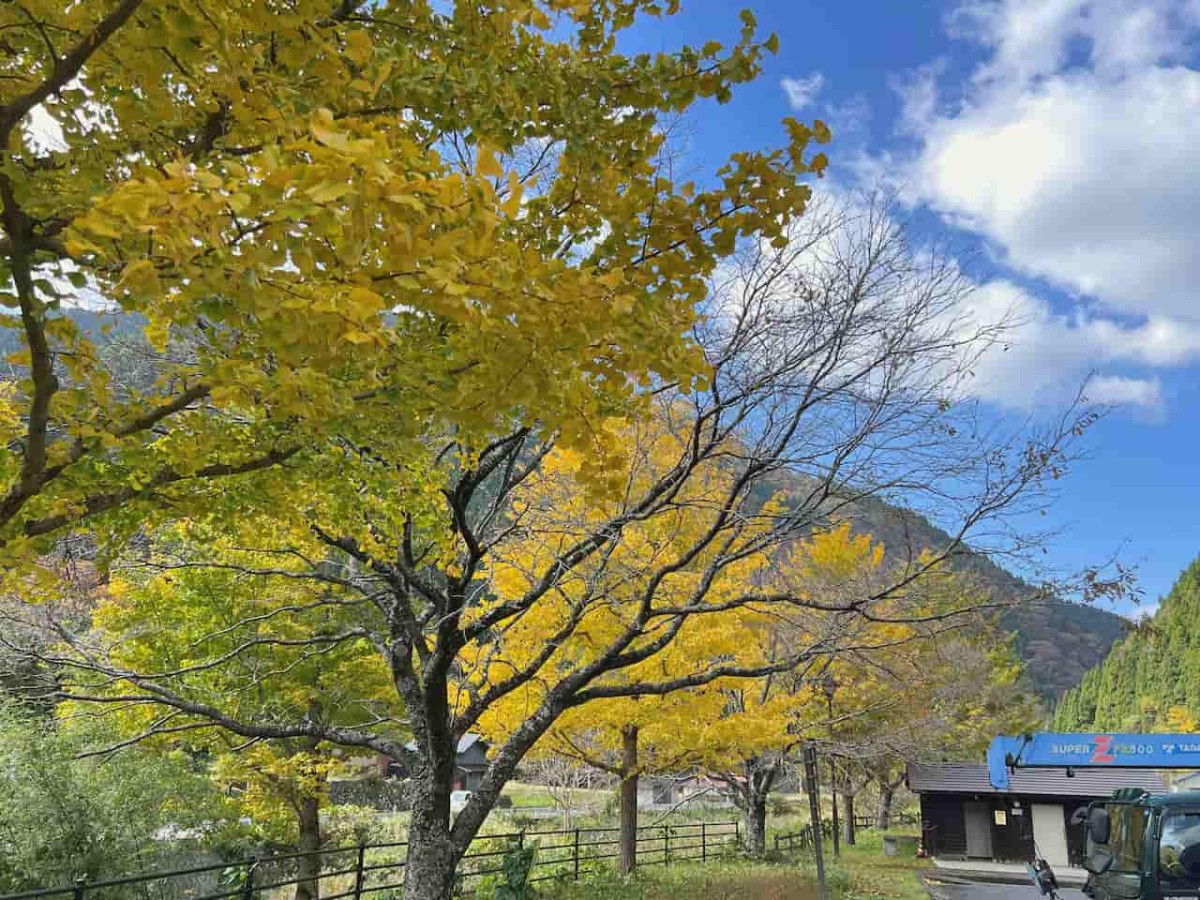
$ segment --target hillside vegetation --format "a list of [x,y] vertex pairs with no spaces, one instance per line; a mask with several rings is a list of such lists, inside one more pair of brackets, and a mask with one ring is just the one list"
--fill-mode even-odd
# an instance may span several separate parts
[[1183,572],[1151,620],[1115,646],[1101,664],[1087,672],[1078,687],[1066,693],[1055,711],[1054,728],[1063,731],[1113,730],[1120,731],[1191,730],[1200,714],[1200,558]]
[[[1114,644],[1128,634],[1131,622],[1101,607],[1059,600],[1026,601],[999,613],[999,627],[1015,636],[1015,648],[1026,665],[1033,688],[1046,700],[1053,701],[1080,683],[1085,673],[1102,662]],[[919,514],[874,500],[859,504],[853,516],[856,529],[869,532],[895,556],[914,554],[926,549],[944,547],[951,541],[950,536]],[[954,559],[954,567],[972,575],[980,586],[999,602],[1019,600],[1034,593],[1030,585],[998,565],[985,554],[965,550]]]

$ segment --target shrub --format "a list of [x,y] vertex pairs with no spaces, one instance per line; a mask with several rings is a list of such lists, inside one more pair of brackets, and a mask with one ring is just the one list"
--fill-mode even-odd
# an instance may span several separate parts
[[533,868],[536,855],[536,846],[526,846],[513,849],[504,856],[501,866],[502,871],[488,876],[484,878],[477,893],[484,900],[534,900],[536,893],[528,883],[530,874]]
[[774,795],[769,798],[769,812],[774,817],[786,817],[794,814],[795,810],[792,804],[783,797],[778,795]]
[[225,828],[233,817],[210,780],[182,753],[154,753],[134,746],[105,757],[79,759],[77,754],[88,747],[115,742],[113,737],[46,719],[0,702],[0,893],[59,886],[81,876],[90,880],[124,875],[152,867],[162,857],[177,859],[181,850],[219,832],[225,840],[236,833]]
[[366,844],[377,840],[377,813],[373,807],[344,804],[333,806],[326,811],[323,822],[323,835],[327,843],[333,846],[345,846],[355,844]]

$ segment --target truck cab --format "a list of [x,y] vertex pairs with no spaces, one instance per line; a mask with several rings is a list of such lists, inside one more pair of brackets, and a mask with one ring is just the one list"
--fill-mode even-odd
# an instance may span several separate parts
[[1200,792],[1152,795],[1136,790],[1116,791],[1111,799],[1089,806],[1086,816],[1088,839],[1084,867],[1090,873],[1084,892],[1098,900],[1179,900],[1200,898]]

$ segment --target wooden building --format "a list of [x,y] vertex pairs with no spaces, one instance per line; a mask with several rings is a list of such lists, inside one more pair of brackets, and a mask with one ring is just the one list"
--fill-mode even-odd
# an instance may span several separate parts
[[[489,746],[479,734],[468,733],[458,741],[453,786],[454,790],[476,790],[488,765],[487,756]],[[408,757],[397,760],[383,754],[357,759],[363,771],[360,777],[405,779],[415,765],[416,744],[410,741],[404,748]]]
[[920,797],[923,848],[928,855],[950,859],[971,859],[1004,862],[1025,862],[1034,858],[1035,852],[1055,867],[1080,867],[1085,850],[1084,826],[1070,823],[1074,812],[1092,801],[1108,798],[1116,788],[1136,787],[1155,792],[1165,791],[1168,780],[1158,770],[1126,770],[1043,768],[1018,769],[1012,774],[1009,791],[1001,792],[991,786],[986,765],[966,764],[910,765],[907,772],[908,788]]
[[[454,779],[451,789],[472,791],[477,790],[488,764],[487,757],[488,745],[479,734],[469,733],[458,740]],[[388,777],[406,777],[407,767],[404,762],[391,761],[387,770]],[[415,754],[416,744],[411,742],[404,747],[409,752]]]

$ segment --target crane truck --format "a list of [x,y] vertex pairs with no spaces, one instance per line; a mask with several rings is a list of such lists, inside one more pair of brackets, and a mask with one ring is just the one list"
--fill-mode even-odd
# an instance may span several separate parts
[[[1089,875],[1083,892],[1096,900],[1197,900],[1200,896],[1200,792],[1150,794],[1140,789],[1129,788],[1116,791],[1111,797],[1091,803],[1081,814],[1088,834],[1084,866]],[[993,740],[988,753],[989,778],[998,791],[1009,788],[1009,774],[1018,767],[1064,767],[1069,775],[1082,767],[1180,769],[1200,770],[1200,734],[1066,734],[1040,733],[1015,737],[1000,736]],[[1057,879],[1045,860],[1035,857],[1028,869],[1035,884],[1045,896],[1057,897]]]

